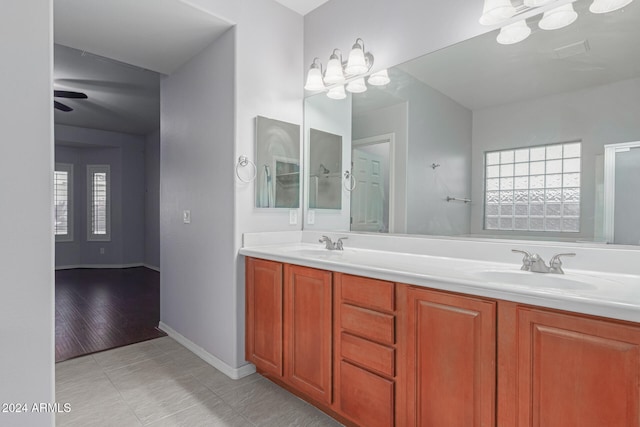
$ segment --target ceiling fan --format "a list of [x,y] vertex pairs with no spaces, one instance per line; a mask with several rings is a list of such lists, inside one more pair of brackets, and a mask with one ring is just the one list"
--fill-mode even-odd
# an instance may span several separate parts
[[[80,92],[59,90],[54,90],[54,97],[73,99],[86,99],[89,97],[84,93]],[[60,102],[54,100],[54,108],[55,108],[64,112],[69,112],[74,110],[72,108]]]

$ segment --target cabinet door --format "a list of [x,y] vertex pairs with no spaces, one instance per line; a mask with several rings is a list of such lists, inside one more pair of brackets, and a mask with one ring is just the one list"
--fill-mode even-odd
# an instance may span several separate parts
[[495,425],[496,343],[496,302],[481,299],[410,287],[406,292],[406,330],[407,336],[400,341],[407,347],[402,353],[406,359],[406,371],[407,424],[411,426],[488,427]]
[[285,265],[285,379],[289,384],[317,401],[330,404],[332,397],[331,376],[332,362],[332,287],[331,272],[293,265]]
[[520,307],[518,311],[517,399],[518,411],[518,426],[563,427],[595,427],[610,426],[631,427],[640,425],[639,397],[640,371],[640,328],[629,325],[579,316]]
[[247,258],[246,263],[246,359],[256,365],[258,371],[279,376],[283,376],[283,267],[281,263],[251,258]]

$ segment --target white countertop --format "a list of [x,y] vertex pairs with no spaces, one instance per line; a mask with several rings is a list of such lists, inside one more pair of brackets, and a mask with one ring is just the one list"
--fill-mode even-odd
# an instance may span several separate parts
[[534,273],[521,271],[517,264],[399,252],[345,247],[344,251],[328,251],[321,244],[283,243],[251,246],[240,249],[242,255],[408,284],[570,311],[636,322],[640,322],[640,275],[593,271],[565,268],[565,275]]

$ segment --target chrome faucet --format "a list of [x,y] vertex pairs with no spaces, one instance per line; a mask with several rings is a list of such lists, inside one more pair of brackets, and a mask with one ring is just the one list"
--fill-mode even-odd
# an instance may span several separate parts
[[327,250],[338,250],[342,251],[343,249],[343,240],[348,239],[348,237],[343,237],[339,238],[336,242],[332,242],[331,238],[327,236],[323,235],[321,239],[319,239],[319,243],[324,243]]
[[328,250],[333,250],[334,248],[334,244],[331,239],[327,236],[323,235],[321,239],[319,239],[320,244],[321,243],[325,243],[325,248]]
[[522,262],[521,270],[526,271],[541,273],[564,274],[560,257],[567,256],[575,256],[575,253],[565,253],[557,254],[552,257],[548,267],[540,255],[536,253],[532,254],[526,251],[513,249],[511,252],[524,254]]

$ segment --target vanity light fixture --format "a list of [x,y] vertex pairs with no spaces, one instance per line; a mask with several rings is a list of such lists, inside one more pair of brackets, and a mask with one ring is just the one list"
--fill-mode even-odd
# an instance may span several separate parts
[[[327,96],[333,99],[346,99],[345,86],[349,92],[356,93],[366,92],[367,88],[364,75],[370,71],[374,61],[374,57],[370,52],[366,52],[364,41],[358,37],[353,45],[347,61],[343,62],[342,53],[338,48],[334,49],[330,57],[323,76],[322,66],[318,58],[314,58],[307,75],[305,90],[314,91],[324,91],[328,89]],[[370,75],[369,84],[380,86],[388,84],[390,80],[386,69]]]
[[310,91],[320,91],[326,89],[323,81],[322,74],[322,65],[318,62],[319,58],[315,57],[311,65],[307,75],[306,85],[305,83],[304,89]]
[[479,21],[481,25],[495,25],[510,18],[516,14],[516,10],[510,0],[485,0],[482,15]]
[[391,82],[390,81],[387,68],[382,70],[378,71],[370,75],[367,81],[370,85],[375,86],[382,86],[386,85]]
[[629,4],[634,0],[594,0],[589,9],[593,13],[598,14],[611,12],[621,8]]
[[[544,11],[542,18],[538,24],[539,28],[545,30],[554,30],[563,28],[573,23],[578,18],[578,14],[574,9],[573,4],[574,0],[557,7],[553,7],[553,3],[559,2],[559,0],[523,0],[523,4],[517,8],[512,5],[511,0],[484,0],[483,13],[479,22],[484,25],[495,25],[505,22],[511,22],[502,27],[497,38],[498,43],[507,45],[517,43],[525,39],[531,34],[531,30],[526,23],[526,17],[532,16],[531,11],[542,6]],[[594,0],[589,8],[591,13],[600,14],[611,12],[622,8],[630,4],[634,0]],[[524,19],[516,21],[521,14]]]
[[566,27],[575,21],[578,16],[573,7],[573,4],[569,3],[545,12],[538,25],[542,30],[554,30]]
[[333,87],[328,91],[327,96],[332,99],[337,100],[341,100],[346,98],[345,88],[344,85],[339,85]]
[[524,40],[531,34],[531,30],[527,24],[525,19],[514,23],[501,28],[500,32],[497,37],[497,42],[504,45],[514,44],[520,42]]

